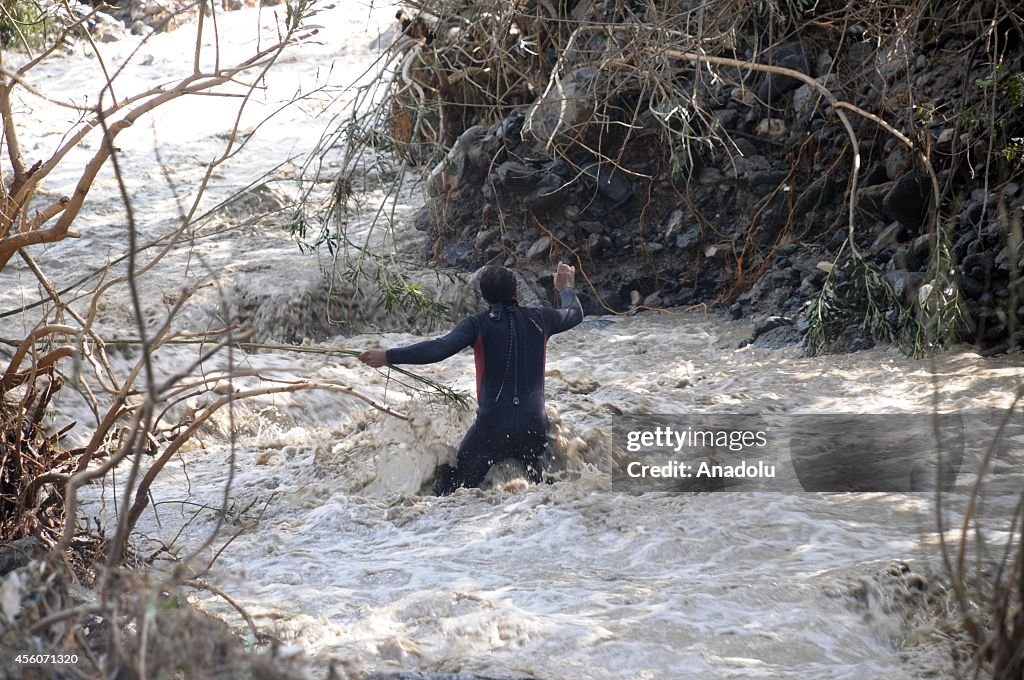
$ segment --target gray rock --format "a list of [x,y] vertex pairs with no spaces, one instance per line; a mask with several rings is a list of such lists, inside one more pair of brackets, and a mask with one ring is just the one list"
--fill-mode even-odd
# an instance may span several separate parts
[[[987,327],[983,335],[983,339],[987,342],[995,342],[1004,338],[1007,333],[1007,326],[1001,323],[997,323]],[[1002,348],[998,344],[997,347]]]
[[101,42],[106,43],[115,42],[124,38],[125,34],[125,28],[124,23],[103,12],[96,12],[93,17],[96,23],[92,31],[94,38]]
[[916,299],[918,289],[924,281],[923,274],[916,272],[911,272],[904,270],[896,270],[887,272],[883,275],[883,279],[889,284],[897,298],[903,303],[908,304]]
[[984,251],[970,254],[964,257],[961,264],[964,270],[969,270],[979,268],[983,274],[987,274],[992,269],[994,262],[994,257],[989,251]]
[[132,0],[128,3],[127,14],[129,21],[142,20],[148,25],[152,26],[156,17],[165,11],[163,7],[153,0]]
[[679,231],[682,225],[683,215],[683,210],[677,209],[670,215],[662,232],[663,237],[666,242],[671,242]]
[[911,270],[915,269],[914,264],[910,262],[909,249],[905,247],[900,247],[893,254],[889,264],[890,267],[895,270]]
[[[889,179],[886,171],[883,165],[879,164],[875,164],[870,169],[862,178],[860,185],[866,187],[886,183]],[[865,148],[862,144],[862,151],[866,154],[870,154],[870,148]]]
[[809,276],[805,276],[802,280],[798,289],[798,293],[803,297],[810,297],[815,295],[820,291],[820,287],[815,282],[813,277]]
[[903,230],[903,225],[898,222],[894,222],[881,231],[878,239],[874,240],[869,251],[873,255],[877,255],[886,249],[896,245],[899,241],[899,232]]
[[660,290],[656,292],[652,293],[645,297],[643,301],[643,305],[649,307],[659,307],[663,305],[663,301]]
[[671,296],[672,305],[689,304],[694,302],[695,289],[691,287],[679,287]]
[[915,256],[922,257],[926,256],[931,250],[931,236],[928,234],[922,234],[915,238],[911,245],[911,251]]
[[712,167],[707,167],[701,171],[698,177],[698,183],[704,186],[715,186],[719,184],[723,181],[724,177],[723,173],[719,169]]
[[851,70],[856,71],[866,65],[876,50],[876,46],[874,42],[870,40],[864,40],[851,44],[847,51],[847,62],[848,66]]
[[105,27],[96,31],[95,37],[99,39],[99,42],[117,42],[125,38],[125,33],[124,29],[119,30]]
[[995,257],[994,262],[996,268],[1005,272],[1009,272],[1010,267],[1009,246],[1003,246],[998,252]]
[[897,220],[910,229],[917,230],[921,228],[929,212],[931,195],[931,187],[927,178],[918,174],[910,173],[897,180],[883,201],[883,208],[888,215]]
[[972,230],[965,233],[956,240],[951,251],[954,261],[961,262],[967,254],[969,247],[977,240],[977,234]]
[[683,233],[678,235],[675,240],[675,246],[679,249],[684,250],[696,247],[700,242],[700,231],[698,227],[695,226]]
[[479,250],[484,249],[496,240],[500,232],[500,227],[493,227],[479,232],[478,232],[474,242],[475,247]]
[[633,191],[632,186],[623,173],[610,166],[596,163],[592,163],[583,167],[583,175],[594,183],[599,194],[614,204],[623,204],[632,197]]
[[731,129],[736,123],[738,116],[738,112],[733,109],[720,109],[713,112],[713,118],[722,128]]
[[494,178],[497,183],[509,190],[521,193],[525,193],[533,189],[539,182],[541,178],[541,172],[522,163],[515,161],[507,161],[498,166],[494,173]]
[[843,245],[847,239],[848,235],[848,231],[846,227],[838,227],[833,233],[826,247],[831,251],[835,251]]
[[731,247],[728,243],[722,242],[723,243],[714,244],[707,247],[704,252],[706,258],[711,259],[724,259],[731,251]]
[[541,237],[531,245],[526,254],[526,257],[530,259],[534,259],[547,254],[551,246],[551,238],[545,235]]
[[588,119],[591,113],[594,99],[591,93],[591,84],[595,77],[595,69],[588,67],[581,67],[563,75],[551,89],[530,108],[523,126],[523,135],[529,135],[539,142],[545,143],[581,124]]
[[[809,65],[802,44],[798,42],[792,42],[777,47],[768,55],[767,63],[805,73],[809,72]],[[793,91],[801,85],[801,81],[791,77],[775,74],[767,74],[758,88],[758,98],[768,103],[774,103],[787,93]]]
[[889,216],[885,208],[885,198],[890,193],[893,186],[891,181],[875,185],[862,187],[857,190],[857,210],[863,216],[871,220],[881,222],[887,221]]
[[[802,83],[793,93],[793,107],[795,112],[799,118],[805,119],[811,115],[816,107],[820,105],[823,100],[823,95],[819,90],[806,83]],[[834,86],[835,79],[832,73],[816,78],[817,82],[830,89]]]
[[793,107],[798,117],[803,118],[808,117],[821,94],[818,90],[805,83],[796,89],[793,96]]
[[552,174],[544,174],[538,185],[526,200],[535,213],[549,213],[564,205],[568,197],[568,189],[559,176]]
[[216,214],[233,221],[240,221],[255,216],[264,216],[279,213],[288,203],[287,197],[268,183],[256,184],[251,188],[234,195],[215,210]]
[[759,121],[754,130],[754,134],[760,137],[766,137],[772,139],[779,139],[787,134],[788,128],[784,120],[780,118],[766,118]]
[[988,194],[984,188],[976,188],[970,193],[971,200],[984,204],[990,201],[992,197]]
[[473,252],[472,245],[463,243],[450,243],[441,249],[441,260],[449,264],[459,266],[468,266],[471,260]]
[[893,180],[904,175],[909,170],[911,165],[910,158],[910,152],[903,144],[897,143],[886,155],[884,163],[888,177]]
[[748,176],[748,181],[752,189],[759,191],[770,191],[776,189],[789,175],[789,171],[779,170],[763,170],[753,172]]
[[[906,70],[909,64],[914,47],[910,44],[912,40],[907,36],[890,42],[884,49],[878,50],[874,65],[884,80],[890,82]],[[874,50],[874,44],[871,42],[871,49]]]
[[846,353],[853,353],[870,349],[874,347],[875,343],[872,338],[864,336],[859,332],[855,331],[847,337],[843,348]]
[[733,100],[747,106],[755,106],[757,103],[757,93],[745,87],[737,87],[732,90],[730,95]]
[[786,317],[777,315],[772,315],[763,319],[755,325],[753,336],[755,339],[760,336],[772,330],[781,326],[791,326],[794,322],[790,319]]
[[761,155],[754,154],[752,155],[735,158],[730,168],[736,178],[745,178],[756,172],[770,169],[771,165],[767,158]]
[[464,183],[467,174],[472,168],[486,165],[489,160],[487,156],[483,154],[480,147],[482,138],[486,135],[487,129],[481,126],[473,126],[461,134],[445,158],[433,168],[427,182],[426,190],[428,197],[432,199],[448,195]]
[[820,217],[824,217],[834,206],[834,202],[839,190],[838,182],[823,173],[803,191],[799,195],[793,205],[793,215],[798,216],[806,223],[810,223]]
[[775,327],[753,339],[753,343],[756,347],[771,349],[779,349],[799,343],[802,338],[802,333],[794,324],[790,323]]

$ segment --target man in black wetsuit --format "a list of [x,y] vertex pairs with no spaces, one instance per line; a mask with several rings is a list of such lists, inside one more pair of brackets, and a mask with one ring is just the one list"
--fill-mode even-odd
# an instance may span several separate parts
[[435,488],[440,495],[448,495],[460,487],[479,487],[493,463],[506,458],[519,459],[524,465],[531,481],[539,482],[545,465],[548,442],[544,395],[546,345],[549,337],[578,325],[582,321],[583,312],[574,288],[575,268],[561,263],[554,275],[554,285],[561,296],[561,309],[520,307],[515,275],[505,267],[489,266],[484,268],[479,278],[481,294],[490,306],[489,310],[467,317],[444,337],[399,348],[365,351],[358,358],[372,367],[395,364],[427,364],[441,361],[468,347],[473,347],[475,357],[478,407],[476,420],[458,448],[456,468],[441,466]]

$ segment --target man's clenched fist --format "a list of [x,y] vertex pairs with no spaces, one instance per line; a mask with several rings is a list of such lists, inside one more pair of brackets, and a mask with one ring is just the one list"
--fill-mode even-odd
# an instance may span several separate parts
[[382,367],[387,364],[386,350],[375,349],[377,350],[367,350],[361,353],[358,357],[358,359],[367,365],[376,368]]
[[574,287],[575,279],[575,268],[564,263],[560,263],[557,270],[554,274],[554,286],[558,291],[567,288]]

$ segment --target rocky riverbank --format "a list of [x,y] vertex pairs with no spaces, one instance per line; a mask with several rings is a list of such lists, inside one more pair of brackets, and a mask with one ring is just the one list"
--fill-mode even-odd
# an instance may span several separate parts
[[[666,125],[666,112],[653,107],[655,78],[633,83],[619,73],[638,67],[628,60],[644,51],[642,30],[624,22],[656,17],[581,6],[571,14],[578,27],[589,18],[605,20],[610,34],[632,31],[633,43],[596,36],[560,48],[558,61],[519,106],[506,107],[498,121],[486,122],[499,108],[475,115],[441,104],[452,149],[431,171],[417,227],[428,234],[425,258],[470,269],[496,261],[528,272],[539,289],[550,285],[551,264],[565,258],[585,272],[582,295],[587,313],[700,305],[722,308],[734,317],[764,318],[765,337],[800,339],[813,323],[812,312],[824,288],[842,299],[860,276],[850,264],[849,198],[853,156],[849,134],[820,89],[791,77],[731,67],[695,67],[679,59],[671,66],[676,92],[690,93]],[[855,17],[827,12],[803,16],[789,39],[758,50],[756,34],[741,36],[736,44],[713,46],[722,56],[788,68],[810,75],[837,98],[881,118],[909,140],[913,149],[871,119],[849,112],[860,156],[852,243],[887,288],[879,315],[895,329],[929,305],[919,305],[938,287],[959,314],[954,337],[995,353],[1017,345],[1023,317],[1020,240],[1024,146],[1024,50],[1019,29],[999,20],[995,5],[950,3],[922,13],[905,12],[881,35]],[[403,39],[439,53],[472,37],[444,19],[405,20]],[[853,321],[844,333],[831,329],[831,348],[855,351],[890,336]],[[936,214],[928,160],[941,191]],[[664,49],[650,60],[652,71],[667,59]]]
[[[76,0],[70,4],[72,14],[82,18],[88,17],[84,25],[94,40],[101,42],[117,42],[129,34],[143,36],[155,33],[171,31],[196,20],[202,4],[194,0],[117,0],[106,2]],[[209,16],[218,11],[234,11],[249,7],[282,5],[285,0],[218,0],[206,4],[206,14]]]

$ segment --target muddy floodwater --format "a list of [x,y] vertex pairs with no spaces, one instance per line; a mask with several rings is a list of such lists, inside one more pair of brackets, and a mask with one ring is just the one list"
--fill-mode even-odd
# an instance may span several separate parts
[[[148,552],[163,543],[184,556],[206,541],[230,478],[227,522],[220,536],[196,557],[198,565],[214,561],[209,579],[239,602],[263,630],[350,674],[375,670],[459,671],[563,680],[602,678],[902,678],[952,675],[952,660],[938,613],[942,582],[934,493],[840,493],[753,491],[625,493],[611,487],[607,459],[617,418],[625,414],[907,414],[993,412],[1009,406],[1023,373],[1017,357],[984,359],[962,346],[931,359],[910,359],[889,348],[807,359],[797,349],[736,348],[751,332],[750,323],[679,311],[589,319],[549,343],[547,393],[562,472],[554,483],[531,487],[513,480],[443,498],[420,494],[439,462],[449,461],[473,414],[419,394],[346,357],[278,350],[215,356],[203,370],[242,366],[286,379],[318,378],[346,384],[387,403],[411,420],[395,419],[341,393],[308,392],[262,397],[216,417],[160,476],[135,540]],[[255,182],[245,202],[216,211],[141,281],[148,323],[157,323],[167,304],[161,297],[201,280],[218,282],[197,294],[177,323],[190,331],[215,327],[222,310],[243,311],[266,341],[299,340],[310,319],[319,319],[330,255],[299,251],[283,216],[247,219],[294,195],[299,165],[354,95],[347,85],[374,78],[375,41],[388,27],[394,8],[345,3],[315,17],[323,29],[314,42],[294,47],[267,76],[240,120],[248,145],[215,172],[199,213]],[[206,97],[175,103],[136,125],[119,140],[123,168],[143,241],[167,233],[189,207],[206,164],[222,152],[238,99]],[[69,286],[124,251],[128,236],[114,176],[102,174],[76,227],[83,237],[31,250],[58,287]],[[187,26],[144,43],[116,84],[126,93],[189,73],[195,28]],[[35,89],[71,99],[95,98],[97,60],[80,46],[31,72]],[[26,94],[22,98],[24,151],[33,161],[53,151],[72,115]],[[272,12],[252,9],[219,16],[224,59],[252,51],[259,22],[271,22]],[[388,215],[394,227],[389,237],[369,236],[381,248],[416,244],[410,218],[422,195],[410,182]],[[119,286],[103,298],[97,325],[108,337],[131,336],[134,326],[127,290]],[[6,311],[40,298],[30,271],[16,258],[3,274],[0,301]],[[341,335],[311,337],[307,347],[383,348],[415,340],[411,332]],[[472,357],[466,352],[419,372],[470,393],[474,385]],[[369,174],[350,228],[364,231],[385,194],[384,181]],[[198,349],[176,344],[157,353],[156,370],[167,377],[194,361]],[[81,438],[95,419],[67,389],[56,414],[60,421],[76,420]],[[965,457],[947,508],[952,523],[972,480],[977,450]],[[91,141],[44,188],[52,196],[70,191]],[[0,319],[2,336],[17,337],[39,317],[34,310]],[[113,488],[92,488],[87,512],[108,516],[113,512]],[[118,64],[140,45],[134,38],[100,47],[106,60]],[[221,599],[198,594],[198,604],[236,624],[242,621]],[[113,354],[115,369],[124,370],[136,352],[129,347]],[[307,96],[264,124],[260,122],[299,92]],[[441,292],[457,297],[456,283]]]

